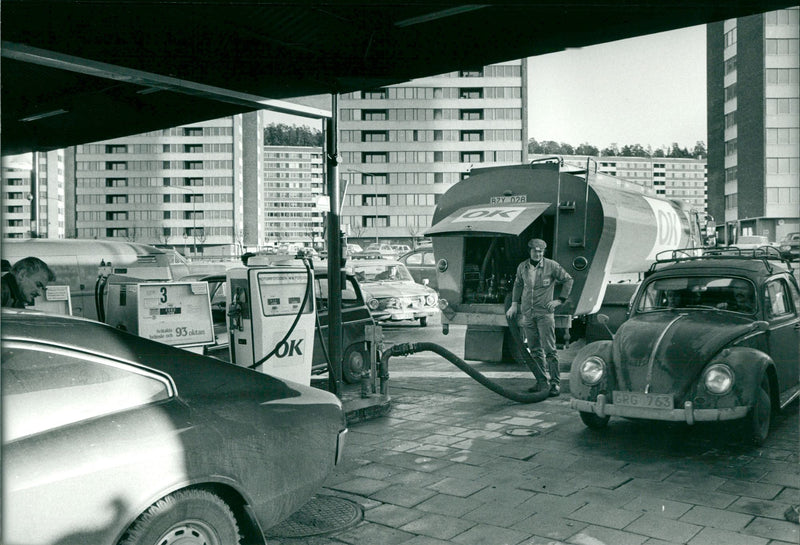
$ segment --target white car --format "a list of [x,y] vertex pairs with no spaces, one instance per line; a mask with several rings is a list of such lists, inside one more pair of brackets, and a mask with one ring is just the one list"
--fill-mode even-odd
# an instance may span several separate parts
[[393,260],[376,259],[353,261],[352,268],[361,286],[367,305],[376,321],[389,321],[418,320],[422,327],[426,326],[429,317],[438,314],[438,296],[435,290],[417,283],[403,264]]

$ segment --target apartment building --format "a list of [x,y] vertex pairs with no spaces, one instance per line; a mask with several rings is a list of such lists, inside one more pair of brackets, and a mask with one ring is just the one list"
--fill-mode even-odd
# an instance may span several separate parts
[[74,196],[68,211],[72,221],[70,235],[77,238],[114,238],[173,247],[189,255],[228,255],[241,253],[246,246],[256,246],[264,239],[263,216],[263,194],[261,190],[263,133],[259,113],[249,113],[100,142],[76,146],[68,150],[68,182],[74,185]]
[[312,245],[322,244],[324,236],[324,215],[319,203],[324,191],[325,181],[323,174],[323,156],[321,148],[304,146],[264,146],[263,153],[263,213],[265,225],[265,242],[269,244],[292,243],[304,243],[310,241]]
[[430,225],[435,206],[440,196],[455,183],[467,175],[471,168],[520,163],[527,160],[527,62],[523,59],[488,66],[475,70],[465,70],[414,80],[404,84],[344,94],[339,99],[340,152],[343,159],[339,175],[347,185],[341,217],[342,229],[352,241],[368,242],[378,240],[407,243],[421,236]]
[[65,238],[65,159],[63,149],[47,152],[40,152],[2,158],[2,197],[2,238]]
[[717,220],[719,241],[735,242],[739,235],[765,235],[775,242],[788,233],[800,231],[800,91],[800,9],[794,8],[709,24],[707,28],[709,211]]

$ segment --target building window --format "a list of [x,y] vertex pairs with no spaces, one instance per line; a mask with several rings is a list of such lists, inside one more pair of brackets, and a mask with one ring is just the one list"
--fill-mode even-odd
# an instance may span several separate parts
[[768,98],[766,101],[766,111],[767,115],[797,114],[800,110],[800,99],[796,98]]
[[196,170],[203,169],[203,162],[201,161],[184,161],[183,169],[188,170]]
[[460,71],[459,73],[459,77],[482,77],[483,75],[483,69],[479,69],[481,70],[472,70]]
[[127,145],[113,144],[115,145],[105,145],[105,154],[122,154],[127,153]]
[[120,161],[108,161],[105,165],[105,170],[127,170],[127,163]]
[[388,163],[388,152],[362,152],[362,163]]
[[106,212],[106,221],[123,221],[128,219],[128,212],[120,212]]
[[106,195],[106,204],[124,204],[128,203],[128,195]]
[[732,168],[725,169],[725,182],[732,182],[737,180],[737,177],[738,171],[737,167],[730,167]]
[[483,98],[483,88],[461,88],[459,91],[459,98],[464,99],[479,99]]
[[736,84],[734,83],[724,89],[724,100],[727,101],[732,100],[736,98],[737,94]]
[[386,89],[379,89],[375,90],[362,91],[362,99],[386,99],[387,95]]
[[725,196],[725,209],[736,209],[738,206],[738,194],[736,193]]
[[460,163],[479,163],[483,162],[483,156],[484,158],[483,152],[461,152],[460,157]]
[[200,220],[204,219],[204,211],[185,211],[184,214],[184,219],[189,220]]
[[798,14],[800,10],[794,9],[788,9],[786,10],[782,10],[767,12],[765,15],[765,21],[767,26],[790,25],[798,25]]
[[732,30],[724,34],[724,47],[729,47],[733,45],[737,42],[737,29],[733,28]]
[[484,116],[484,113],[482,109],[463,109],[459,111],[459,120],[483,120]]
[[184,127],[183,130],[183,136],[203,136],[203,129],[200,127]]
[[460,141],[484,141],[484,134],[482,130],[461,130],[460,133]]
[[163,211],[163,219],[167,220],[170,219],[171,219],[171,211]]
[[737,153],[737,139],[732,139],[732,140],[725,142],[725,155],[728,156],[733,155]]
[[792,55],[797,56],[800,51],[798,47],[799,39],[766,39],[766,53],[772,55]]
[[778,68],[774,69],[766,69],[766,83],[773,85],[797,85],[800,81],[800,69],[792,68]]
[[184,229],[185,236],[190,237],[204,237],[204,228],[200,227],[188,227]]
[[725,75],[727,75],[735,71],[736,71],[736,67],[737,65],[736,60],[736,56],[734,56],[725,61],[724,66],[724,71]]
[[106,178],[105,183],[105,187],[125,187],[129,184],[127,178]]
[[737,124],[736,119],[736,110],[725,115],[725,128],[727,129],[733,127]]
[[188,194],[184,195],[183,202],[186,203],[203,203],[204,201],[204,195],[200,194],[196,194],[192,193],[193,194]]
[[388,131],[362,131],[361,136],[361,142],[384,142],[388,141]]
[[367,121],[383,121],[387,120],[388,115],[386,110],[362,110],[362,120]]
[[128,228],[106,228],[106,238],[123,238],[128,236]]
[[202,153],[203,151],[203,145],[201,144],[185,144],[184,147],[184,153]]
[[188,177],[183,179],[183,185],[186,186],[202,186],[203,184],[203,178],[195,177]]

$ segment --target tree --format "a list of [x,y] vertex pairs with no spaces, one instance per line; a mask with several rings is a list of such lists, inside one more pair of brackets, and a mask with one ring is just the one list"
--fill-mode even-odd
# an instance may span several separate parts
[[312,129],[306,126],[299,126],[295,125],[291,126],[282,123],[277,125],[273,123],[264,128],[264,145],[294,146],[307,146],[322,147],[323,143],[323,136],[321,131]]
[[695,159],[699,159],[707,156],[707,153],[705,145],[703,141],[697,141],[692,151],[692,155]]
[[619,156],[620,151],[616,143],[611,143],[610,145],[601,151],[601,155],[609,157],[612,156]]
[[674,142],[667,156],[671,158],[688,158],[692,156],[686,149],[679,146],[677,142]]
[[599,152],[598,148],[587,143],[581,143],[575,150],[575,154],[580,155],[594,156],[598,156]]

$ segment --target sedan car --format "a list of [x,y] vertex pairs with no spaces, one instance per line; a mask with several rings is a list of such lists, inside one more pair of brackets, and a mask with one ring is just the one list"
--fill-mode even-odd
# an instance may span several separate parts
[[794,400],[800,391],[797,368],[800,357],[800,289],[787,263],[765,257],[744,257],[736,253],[662,260],[655,263],[634,297],[629,319],[622,323],[612,339],[587,344],[574,359],[570,373],[571,405],[589,428],[604,428],[612,416],[649,420],[682,421],[691,424],[701,421],[738,420],[741,429],[754,444],[761,444],[767,439],[772,414]]
[[434,289],[438,289],[436,262],[432,246],[428,246],[413,250],[399,257],[398,260],[405,265],[417,283],[427,285]]
[[429,317],[436,315],[439,311],[437,304],[438,300],[437,292],[427,286],[416,283],[410,273],[402,263],[392,260],[360,260],[352,262],[351,266],[360,283],[369,307],[376,321],[418,320],[422,328],[426,326]]
[[800,260],[800,232],[794,232],[786,235],[779,244],[779,249],[783,258],[791,260]]
[[48,544],[73,543],[84,545],[202,543],[214,544],[265,543],[262,533],[302,506],[318,489],[340,458],[347,426],[340,401],[330,393],[283,380],[132,335],[103,324],[82,319],[2,309],[3,495],[2,543]]

